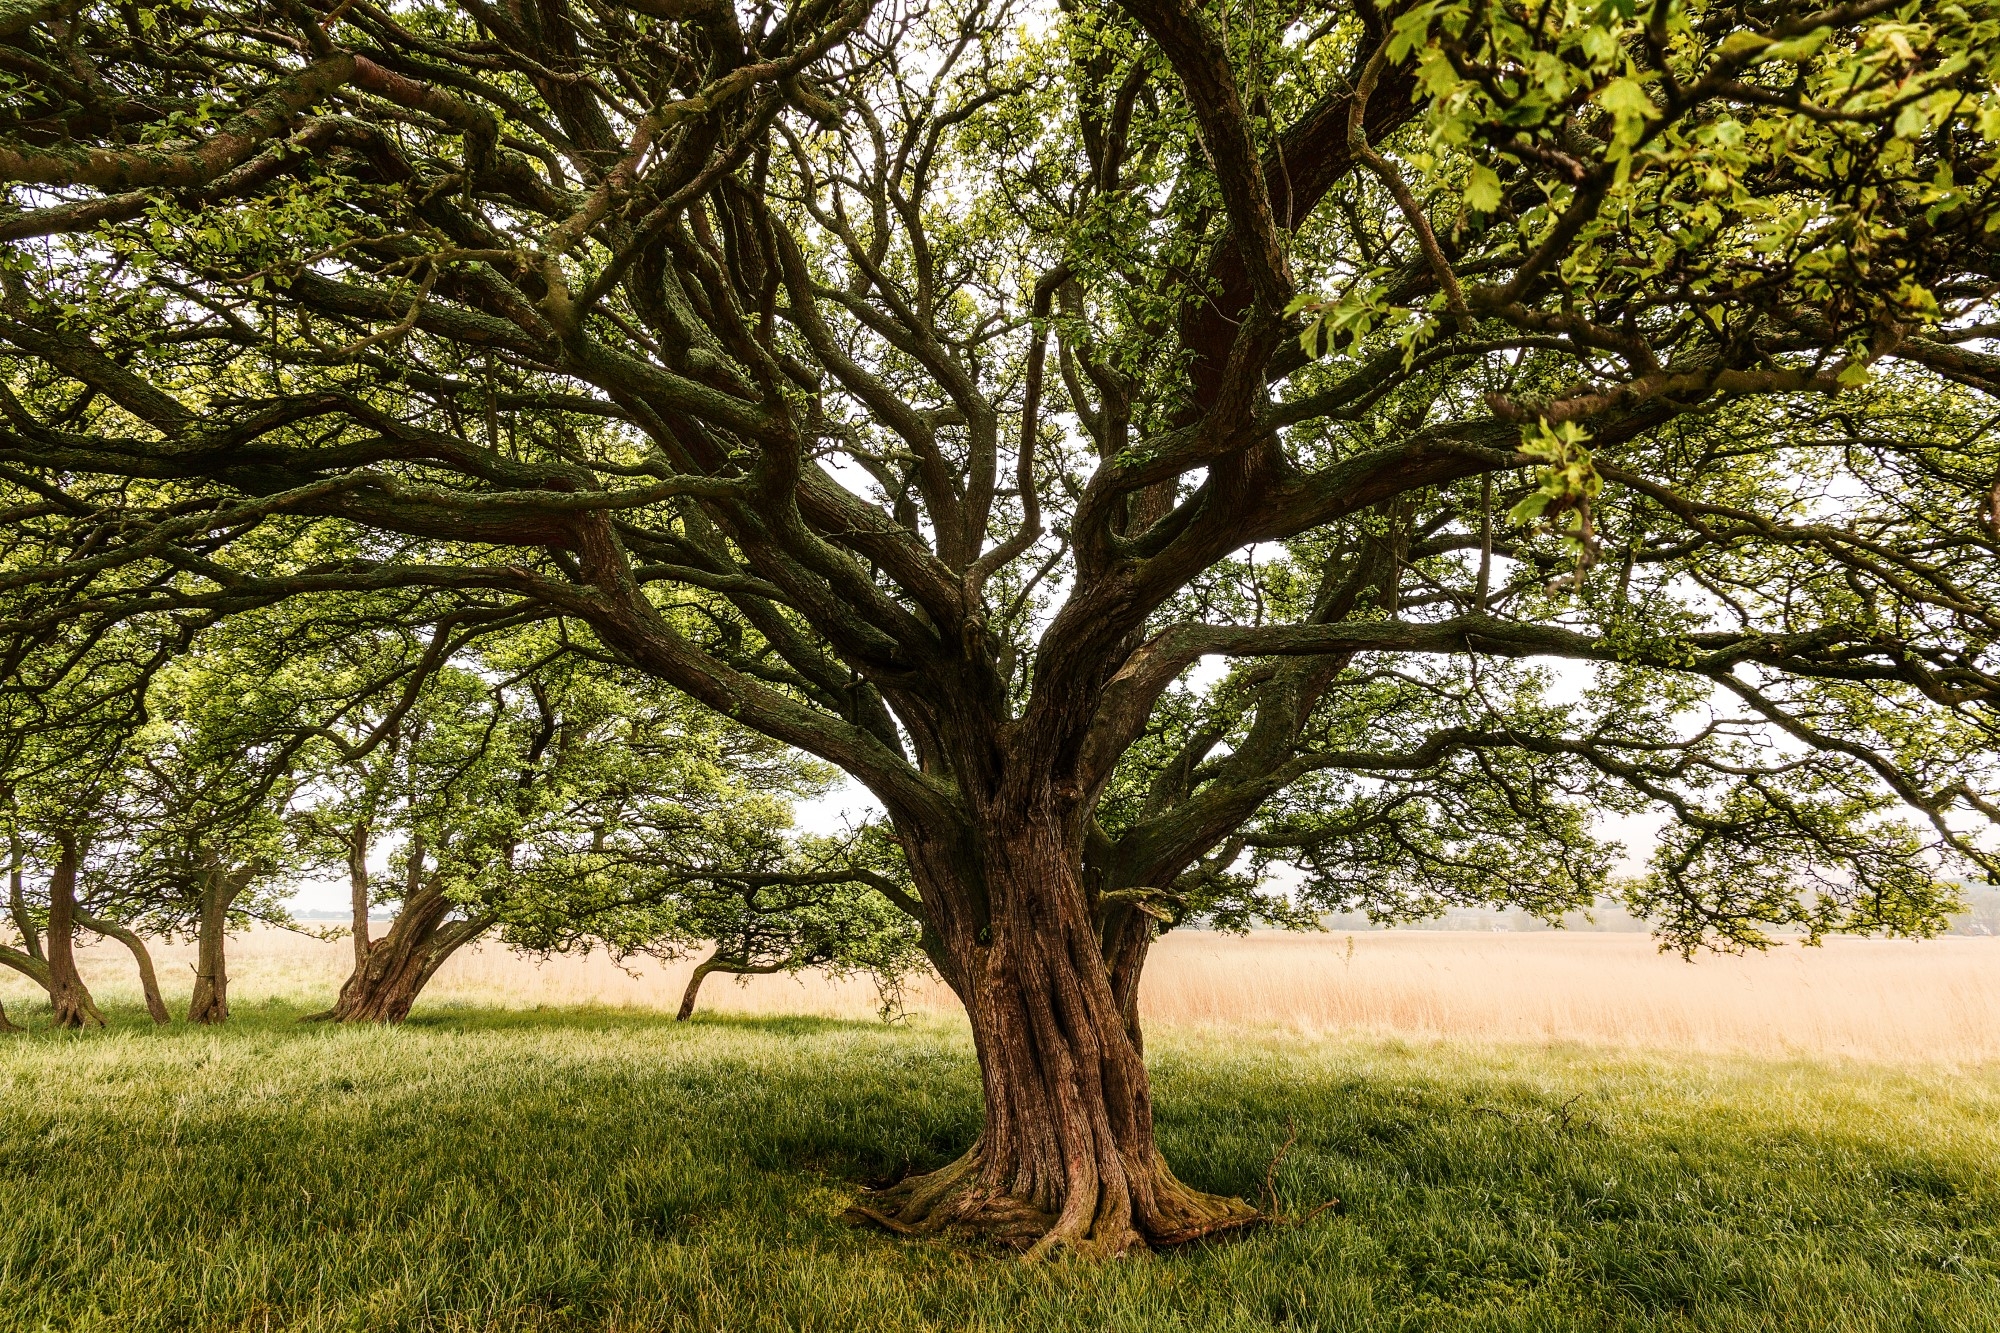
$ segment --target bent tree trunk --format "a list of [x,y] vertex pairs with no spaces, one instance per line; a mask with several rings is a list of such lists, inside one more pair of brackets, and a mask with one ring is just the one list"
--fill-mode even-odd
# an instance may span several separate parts
[[57,834],[59,854],[50,885],[50,899],[45,950],[49,975],[48,988],[54,1021],[63,1028],[104,1027],[103,1019],[77,970],[74,959],[75,891],[81,856],[79,840],[66,830]]
[[248,865],[230,871],[216,865],[203,873],[197,941],[196,979],[188,1013],[188,1022],[213,1025],[225,1022],[228,1017],[226,958],[226,935],[230,908],[256,875],[256,866]]
[[44,958],[40,937],[26,900],[24,881],[24,850],[17,830],[9,830],[9,905],[15,926],[22,938],[26,954],[39,962]]
[[156,1025],[170,1024],[171,1017],[163,999],[150,953],[142,938],[134,931],[118,923],[80,912],[76,916],[76,923],[101,935],[119,940],[133,954],[149,1014]]
[[763,975],[776,973],[784,967],[785,963],[752,964],[745,960],[724,958],[718,950],[695,968],[686,988],[675,1021],[687,1021],[693,1013],[702,984],[711,973],[720,972],[736,975]]
[[447,922],[454,903],[433,880],[405,902],[384,936],[368,945],[332,1008],[311,1018],[330,1021],[400,1023],[405,1019],[423,988],[452,953],[484,932],[491,921],[486,916]]
[[[0,944],[0,964],[26,975],[46,991],[49,983],[48,965],[41,957]],[[17,1032],[26,1030],[8,1019],[4,1010],[4,1006],[0,1006],[0,1032]]]
[[1155,1147],[1150,1084],[1126,1002],[1113,988],[1114,969],[1126,985],[1136,986],[1138,965],[1121,937],[1108,945],[1095,924],[1081,884],[1080,838],[1069,838],[1053,818],[1015,818],[981,833],[978,855],[905,836],[934,937],[932,956],[967,1008],[982,1078],[986,1121],[971,1150],[950,1165],[864,1197],[856,1214],[906,1234],[963,1228],[1028,1248],[1032,1256],[1060,1247],[1091,1254],[1116,1254],[1135,1247],[1176,1244],[1250,1224],[1259,1214],[1243,1201],[1199,1192],[1178,1180]]

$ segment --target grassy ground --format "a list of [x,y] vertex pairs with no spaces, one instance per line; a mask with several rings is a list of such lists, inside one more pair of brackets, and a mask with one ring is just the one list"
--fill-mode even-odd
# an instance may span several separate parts
[[2000,1068],[1953,1071],[1714,1058],[1667,1059],[1576,1049],[1416,1046],[1162,1032],[1153,1039],[1162,1146],[1184,1178],[1212,1190],[1255,1196],[1291,1121],[1299,1138],[1275,1176],[1282,1206],[1297,1212],[1333,1195],[1341,1204],[1307,1225],[1109,1266],[1034,1266],[949,1243],[907,1243],[851,1228],[838,1218],[855,1182],[938,1165],[966,1146],[978,1124],[976,1077],[959,1028],[934,1019],[899,1027],[810,1019],[711,1019],[684,1026],[635,1012],[436,1010],[400,1031],[301,1028],[279,1004],[250,1009],[226,1032],[152,1031],[128,1011],[104,1035],[39,1034],[0,1042],[0,1328],[72,1330],[969,1329],[2000,1329]]

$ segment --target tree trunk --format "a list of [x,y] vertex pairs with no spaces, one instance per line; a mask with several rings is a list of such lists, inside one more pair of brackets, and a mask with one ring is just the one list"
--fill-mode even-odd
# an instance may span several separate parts
[[[0,964],[12,968],[33,980],[46,991],[49,986],[49,969],[45,960],[5,945],[0,945]],[[0,1007],[0,1031],[17,1032],[26,1030],[5,1017],[4,1007]]]
[[10,868],[9,873],[9,892],[10,910],[17,929],[21,935],[26,953],[37,961],[44,958],[41,942],[26,900],[24,885],[24,866],[25,854],[17,831],[10,830],[9,839]]
[[0,945],[0,963],[28,977],[46,990],[50,983],[49,967],[45,959],[5,945]]
[[225,951],[229,909],[255,876],[256,866],[244,866],[232,871],[217,865],[204,871],[197,941],[196,979],[187,1021],[204,1025],[222,1024],[228,1017],[226,960]]
[[370,843],[370,831],[368,822],[358,822],[350,834],[347,851],[350,880],[352,920],[352,937],[357,971],[365,967],[370,948],[369,929],[369,914],[371,903],[370,881],[366,861]]
[[166,1026],[172,1021],[160,990],[153,962],[142,938],[134,931],[118,923],[96,917],[79,911],[75,916],[76,923],[91,931],[121,941],[134,956],[147,1009],[156,1025]]
[[454,951],[480,936],[491,922],[483,917],[453,922],[446,920],[455,904],[433,881],[406,900],[385,935],[368,947],[330,1010],[310,1017],[316,1021],[401,1023],[424,987]]
[[763,975],[775,973],[783,969],[785,963],[753,964],[743,961],[723,959],[719,950],[696,967],[687,985],[675,1021],[687,1021],[694,1011],[699,991],[706,977],[715,971],[739,975]]
[[867,1196],[855,1213],[905,1234],[962,1228],[1027,1248],[1034,1257],[1060,1247],[1105,1256],[1137,1247],[1176,1244],[1251,1224],[1260,1215],[1243,1201],[1206,1194],[1180,1183],[1155,1148],[1149,1080],[1136,1038],[1136,1017],[1112,990],[1112,962],[1124,962],[1134,987],[1139,959],[1107,960],[1080,884],[1078,844],[1052,819],[1016,818],[980,837],[978,857],[947,857],[904,839],[936,933],[942,971],[967,1006],[982,1077],[986,1121],[971,1150],[951,1165]]
[[74,957],[75,891],[81,856],[79,841],[66,830],[58,834],[59,856],[51,881],[46,947],[49,976],[48,988],[54,1020],[58,1026],[70,1028],[104,1027],[103,1019],[76,968]]

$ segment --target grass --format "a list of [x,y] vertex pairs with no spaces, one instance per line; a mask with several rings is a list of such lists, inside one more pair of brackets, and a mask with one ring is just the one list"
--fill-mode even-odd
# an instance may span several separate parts
[[153,1030],[125,1009],[107,1034],[38,1033],[0,1043],[0,1328],[30,1330],[535,1330],[2000,1329],[2000,1071],[1615,1053],[1583,1047],[1467,1046],[1163,1031],[1152,1042],[1162,1146],[1185,1179],[1209,1189],[1255,1196],[1291,1122],[1298,1139],[1275,1175],[1281,1205],[1295,1213],[1337,1195],[1336,1211],[1239,1241],[1096,1267],[1061,1262],[1036,1268],[952,1242],[899,1242],[839,1220],[856,1182],[938,1165],[967,1145],[978,1124],[977,1077],[958,1024],[722,1017],[680,1026],[636,1010],[434,1008],[402,1030],[301,1028],[287,1004],[247,1005],[227,1031]]

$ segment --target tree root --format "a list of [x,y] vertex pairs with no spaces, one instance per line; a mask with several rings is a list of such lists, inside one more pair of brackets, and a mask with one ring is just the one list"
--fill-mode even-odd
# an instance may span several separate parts
[[982,1181],[983,1160],[978,1147],[941,1169],[866,1193],[846,1210],[847,1218],[905,1236],[953,1235],[1020,1251],[1031,1261],[1065,1252],[1092,1258],[1112,1258],[1135,1251],[1176,1246],[1244,1230],[1268,1219],[1245,1201],[1202,1193],[1181,1183],[1155,1153],[1146,1218],[1136,1217],[1126,1194],[1071,1201],[1060,1214]]

